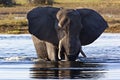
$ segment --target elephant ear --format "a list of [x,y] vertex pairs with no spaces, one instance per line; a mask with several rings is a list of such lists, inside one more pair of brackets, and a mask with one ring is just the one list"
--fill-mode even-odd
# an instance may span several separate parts
[[36,8],[35,8],[28,12],[27,17],[28,21],[28,25],[29,29],[28,29],[31,34],[35,36],[39,39],[45,41],[55,44],[56,44],[58,43],[57,34],[55,30],[55,26],[54,28],[55,24],[55,20],[56,14],[59,9],[60,8],[45,7],[38,7]]
[[107,22],[106,22],[100,14],[93,10],[89,9],[77,9],[77,11],[78,11],[80,15],[82,20],[81,21],[83,22],[81,22],[83,26],[82,30],[81,31],[80,36],[81,44],[83,45],[87,45],[95,41],[104,31],[108,26]]

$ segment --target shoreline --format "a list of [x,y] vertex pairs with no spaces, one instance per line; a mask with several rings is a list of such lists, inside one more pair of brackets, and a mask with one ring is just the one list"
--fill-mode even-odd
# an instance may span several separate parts
[[[0,26],[0,34],[29,34],[28,27],[20,28],[16,28],[18,29],[9,27],[3,29],[2,30]],[[106,29],[103,33],[114,33],[112,34],[116,33],[120,33],[120,27],[110,27]]]

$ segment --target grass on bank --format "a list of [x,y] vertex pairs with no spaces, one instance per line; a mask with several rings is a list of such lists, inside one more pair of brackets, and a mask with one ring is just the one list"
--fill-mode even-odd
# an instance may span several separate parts
[[28,0],[16,0],[14,1],[18,4],[24,5],[28,4]]
[[[120,13],[119,15],[120,11],[120,0],[108,0],[110,1],[106,0],[53,0],[56,2],[52,5],[55,7],[59,7],[74,8],[79,7],[90,8],[95,10],[101,14],[102,14],[102,15],[108,23],[109,24],[109,28],[105,31],[108,32],[120,32]],[[1,7],[0,10],[0,33],[16,33],[14,34],[23,33],[28,33],[27,28],[28,28],[27,25],[27,20],[25,19],[16,20],[15,18],[16,16],[19,17],[25,17],[28,11],[32,9],[34,7],[36,6],[34,6],[26,5],[26,0],[17,0],[18,2],[16,3],[22,4],[22,6],[10,7]]]
[[96,3],[103,1],[101,0],[54,0],[55,2],[62,3],[79,3],[83,2],[88,3],[93,3],[91,2]]
[[14,34],[27,33],[28,33],[27,28],[28,30],[27,24],[27,20],[26,19],[18,20],[13,19],[9,20],[10,19],[6,19],[4,20],[0,20],[0,33]]
[[[26,19],[22,19],[18,20],[14,19],[8,20],[10,19],[3,19],[5,20],[0,20],[0,33],[16,34],[24,33],[28,33],[28,27],[27,20]],[[107,20],[109,27],[109,28],[105,30],[105,32],[118,33],[120,32],[120,18],[113,18],[105,17],[105,20]]]

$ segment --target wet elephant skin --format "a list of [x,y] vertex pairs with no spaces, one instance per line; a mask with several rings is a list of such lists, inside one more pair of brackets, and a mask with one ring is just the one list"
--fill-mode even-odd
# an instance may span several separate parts
[[82,57],[86,57],[85,53],[82,50],[82,46],[90,44],[96,40],[104,31],[108,26],[107,23],[100,14],[95,11],[91,9],[84,9],[86,8],[80,9],[69,9],[50,7],[37,7],[28,12],[27,16],[29,29],[30,34],[32,34],[32,38],[37,52],[38,57],[41,59],[47,60],[56,61],[64,59],[68,61],[75,61],[79,54],[80,53],[84,56]]

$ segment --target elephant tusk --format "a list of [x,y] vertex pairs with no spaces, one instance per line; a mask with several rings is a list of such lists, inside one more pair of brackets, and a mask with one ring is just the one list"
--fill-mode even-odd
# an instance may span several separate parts
[[59,22],[58,25],[59,27],[63,27],[62,26]]

